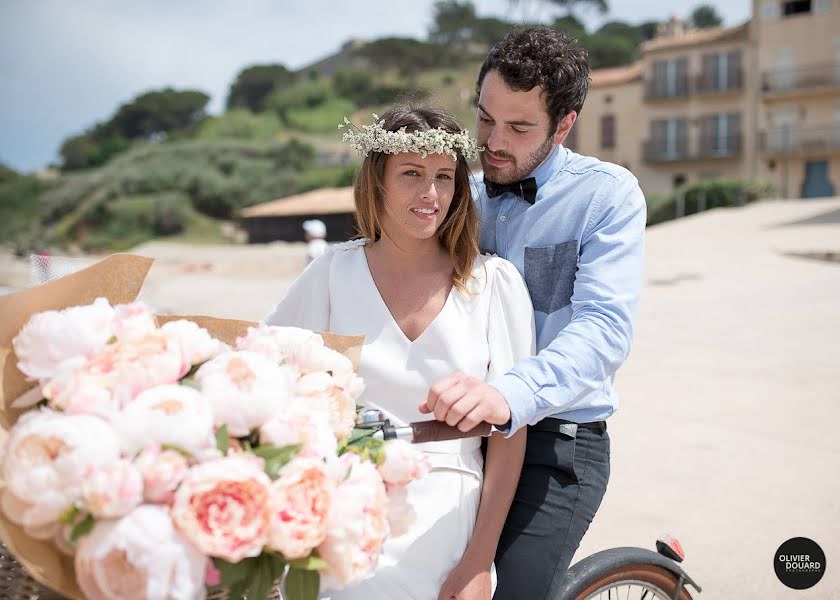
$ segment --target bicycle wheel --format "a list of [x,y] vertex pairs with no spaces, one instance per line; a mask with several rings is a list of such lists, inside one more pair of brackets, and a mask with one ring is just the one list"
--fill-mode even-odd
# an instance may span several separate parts
[[[672,600],[676,591],[678,579],[675,574],[662,567],[648,564],[627,564],[606,572],[591,583],[575,596],[573,600]],[[692,596],[683,586],[678,597],[679,600],[692,600]]]

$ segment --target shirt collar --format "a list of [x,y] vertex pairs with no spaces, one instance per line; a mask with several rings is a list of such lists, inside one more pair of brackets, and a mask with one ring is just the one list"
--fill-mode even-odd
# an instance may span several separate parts
[[[568,151],[563,146],[558,144],[551,151],[544,161],[527,176],[535,178],[538,188],[541,189],[566,163]],[[538,191],[537,200],[541,197]]]

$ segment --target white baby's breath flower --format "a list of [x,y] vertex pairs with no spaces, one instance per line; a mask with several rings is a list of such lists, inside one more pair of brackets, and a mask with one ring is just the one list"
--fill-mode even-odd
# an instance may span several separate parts
[[[349,129],[342,135],[342,141],[349,143],[351,147],[364,156],[371,152],[380,152],[388,154],[416,153],[425,158],[429,154],[447,154],[456,160],[459,153],[469,160],[475,160],[482,149],[467,131],[452,133],[439,128],[422,131],[407,132],[405,127],[395,131],[389,131],[384,128],[385,122],[374,113],[374,123],[355,130]],[[345,116],[344,121],[346,125],[353,125]]]

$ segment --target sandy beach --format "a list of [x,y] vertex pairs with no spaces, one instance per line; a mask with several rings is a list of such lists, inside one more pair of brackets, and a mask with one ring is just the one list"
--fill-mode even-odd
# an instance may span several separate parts
[[[772,201],[737,209],[720,209],[650,228],[647,237],[647,272],[632,355],[617,377],[622,407],[608,422],[612,441],[612,476],[605,500],[575,559],[611,546],[635,545],[653,549],[656,536],[667,532],[679,538],[688,555],[683,568],[705,588],[698,598],[840,598],[840,440],[834,429],[840,418],[840,261],[840,199],[813,201]],[[255,320],[265,315],[282,296],[304,264],[304,245],[283,243],[248,246],[186,246],[154,242],[132,251],[156,259],[141,297],[159,311],[172,314],[199,314]],[[773,554],[784,541],[801,535],[817,541],[827,555],[827,573],[818,585],[807,591],[791,591],[778,581],[773,570]],[[0,254],[0,286],[19,288],[29,282],[29,262]],[[807,257],[833,251],[835,261]]]

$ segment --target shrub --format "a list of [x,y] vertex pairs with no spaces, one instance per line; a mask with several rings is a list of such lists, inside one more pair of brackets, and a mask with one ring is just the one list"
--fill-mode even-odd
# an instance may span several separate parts
[[724,178],[718,178],[698,181],[684,186],[670,195],[656,206],[648,202],[648,225],[652,225],[677,218],[677,201],[678,195],[682,194],[684,198],[684,215],[697,213],[705,195],[705,209],[724,207],[738,206],[773,196],[776,192],[773,185],[766,182]]

